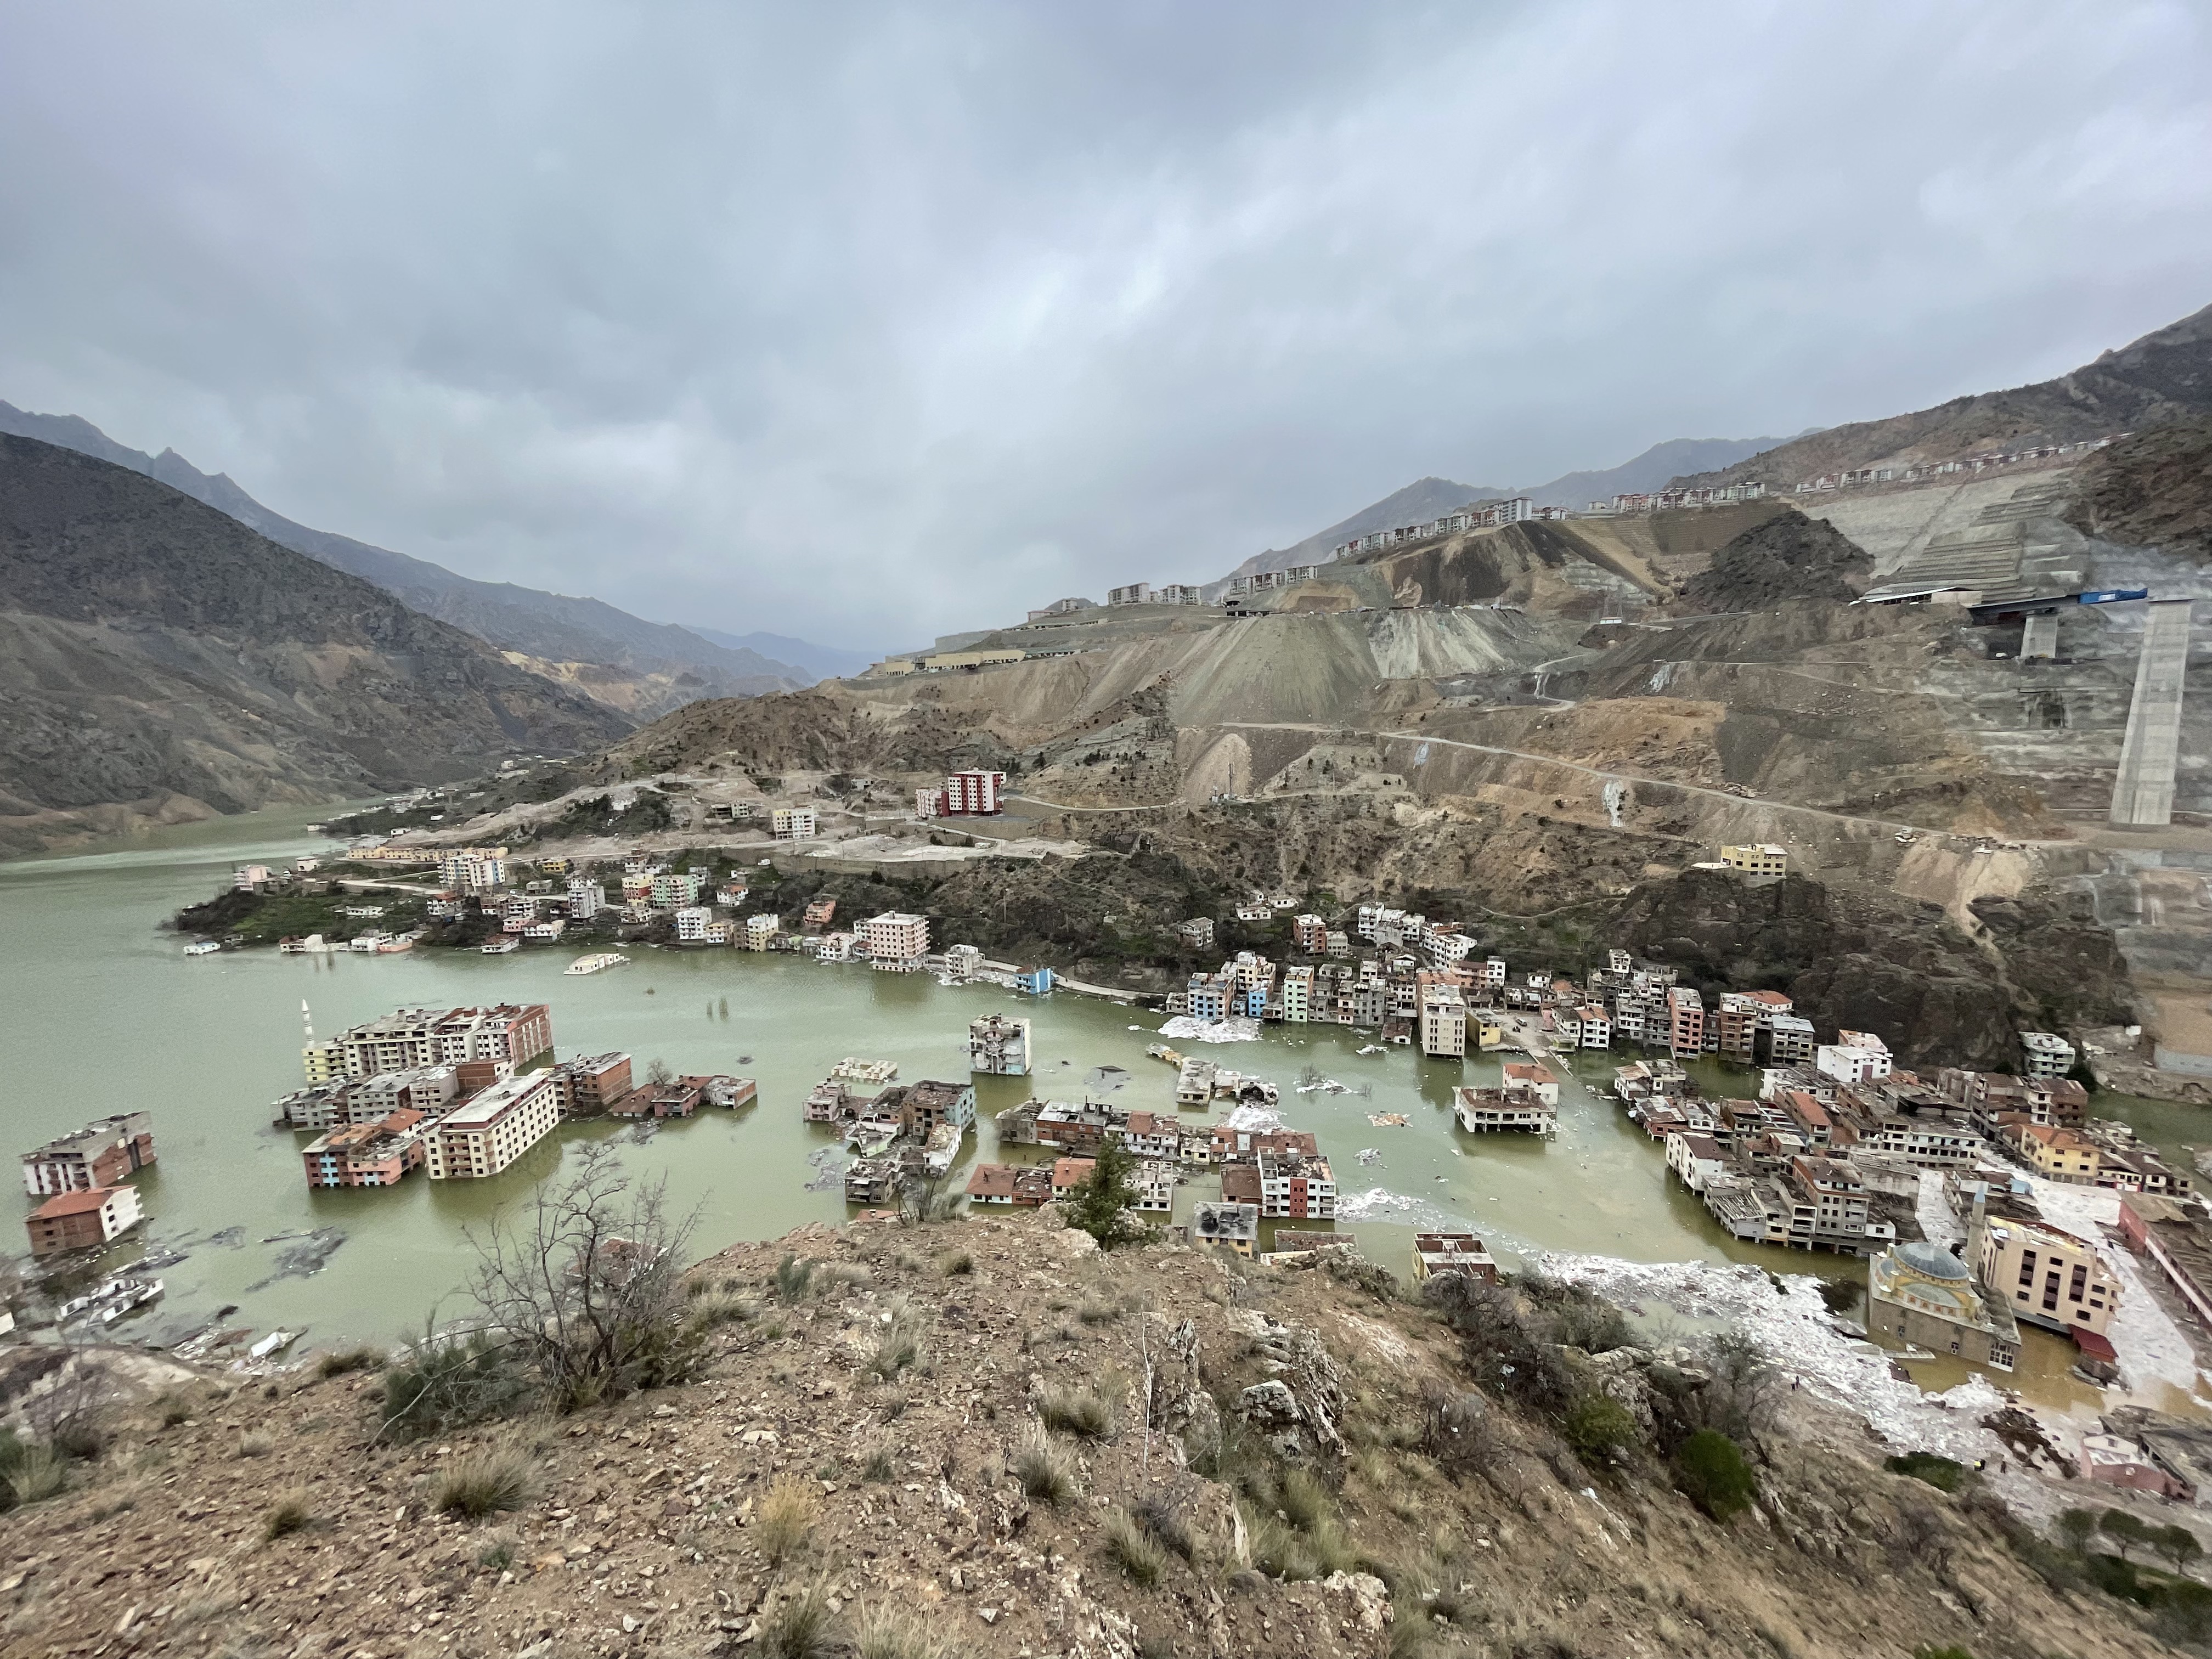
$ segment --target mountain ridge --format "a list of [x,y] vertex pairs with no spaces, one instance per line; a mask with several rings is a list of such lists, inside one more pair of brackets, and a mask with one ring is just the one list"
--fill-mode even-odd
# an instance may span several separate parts
[[618,738],[633,723],[604,705],[512,665],[484,641],[410,608],[380,586],[282,545],[138,469],[16,434],[0,434],[0,852],[25,852],[100,830],[472,775],[515,751],[571,752]]
[[2212,306],[2208,306],[2053,380],[1961,397],[1907,413],[1827,428],[1716,470],[1686,473],[1670,481],[1684,488],[1758,481],[1773,490],[1789,490],[1807,479],[1867,466],[1928,465],[2039,444],[2077,442],[2161,426],[2212,412]]
[[226,473],[205,474],[171,447],[153,457],[120,443],[81,416],[37,414],[0,400],[0,431],[82,453],[149,476],[233,518],[280,545],[372,582],[424,614],[461,628],[501,649],[551,661],[599,664],[649,674],[694,674],[708,688],[700,695],[748,695],[799,688],[822,677],[800,665],[770,657],[749,645],[732,646],[679,625],[649,623],[599,599],[465,577],[432,562],[299,524],[261,504]]

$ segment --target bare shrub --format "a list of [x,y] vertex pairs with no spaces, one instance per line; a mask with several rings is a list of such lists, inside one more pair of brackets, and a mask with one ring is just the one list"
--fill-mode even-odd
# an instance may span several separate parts
[[382,1350],[365,1344],[324,1352],[317,1363],[315,1374],[319,1378],[327,1380],[347,1374],[379,1369],[385,1364],[386,1355]]
[[617,1400],[635,1391],[684,1380],[701,1358],[697,1331],[687,1323],[681,1256],[696,1218],[670,1218],[665,1207],[665,1182],[656,1181],[633,1188],[609,1143],[583,1149],[575,1176],[555,1189],[538,1191],[519,1222],[501,1220],[473,1241],[479,1256],[470,1289],[487,1325],[519,1349],[555,1407],[565,1411]]

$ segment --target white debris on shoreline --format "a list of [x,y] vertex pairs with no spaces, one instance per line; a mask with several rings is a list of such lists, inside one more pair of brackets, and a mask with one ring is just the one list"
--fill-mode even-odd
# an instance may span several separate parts
[[2212,1405],[2204,1396],[2193,1347],[2145,1282],[2134,1255],[2106,1234],[2105,1228],[2117,1224],[2120,1195],[2112,1189],[2072,1186],[2031,1176],[2033,1196],[2045,1218],[2052,1225],[2092,1243],[2102,1263],[2121,1284],[2121,1295],[2107,1332],[2130,1389],[2143,1393],[2153,1380],[2166,1382]]
[[1965,1239],[1965,1228],[1943,1196],[1944,1174],[1939,1170],[1923,1170],[1916,1199],[1916,1217],[1925,1238],[1955,1249]]
[[1261,1040],[1260,1022],[1248,1017],[1231,1017],[1217,1022],[1202,1021],[1187,1015],[1173,1017],[1158,1029],[1158,1035],[1172,1039],[1218,1043]]
[[1692,1262],[1650,1264],[1547,1251],[1532,1257],[1533,1265],[1553,1277],[1585,1285],[1619,1303],[1663,1304],[1685,1317],[1726,1320],[1738,1327],[1771,1361],[1814,1395],[1858,1414],[1899,1450],[1926,1450],[1967,1463],[1986,1459],[1992,1468],[2010,1454],[1993,1433],[1980,1426],[1979,1418],[2009,1403],[1985,1378],[1978,1376],[1942,1395],[1929,1395],[1891,1373],[1893,1356],[1870,1343],[1844,1337],[1832,1328],[1815,1279],[1804,1275],[1781,1276],[1781,1291],[1766,1271],[1747,1265]]

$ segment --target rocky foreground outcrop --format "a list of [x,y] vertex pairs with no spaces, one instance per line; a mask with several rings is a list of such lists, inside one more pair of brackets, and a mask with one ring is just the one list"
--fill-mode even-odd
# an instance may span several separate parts
[[[1948,1643],[1984,1656],[2149,1655],[2161,1650],[2115,1601],[2051,1589],[2004,1542],[2002,1515],[1874,1468],[1856,1428],[1793,1395],[1729,1396],[1757,1468],[1756,1503],[1723,1523],[1686,1500],[1651,1437],[1715,1407],[1727,1360],[1624,1347],[1617,1315],[1555,1288],[1408,1304],[1365,1262],[1289,1272],[1170,1245],[1098,1254],[1044,1216],[925,1228],[868,1223],[728,1251],[696,1271],[720,1315],[694,1380],[599,1408],[400,1440],[378,1432],[385,1391],[374,1374],[198,1378],[109,1411],[72,1490],[12,1514],[0,1531],[0,1626],[9,1654],[276,1655],[295,1659],[848,1653],[892,1656],[1713,1655],[1898,1656]],[[441,1510],[489,1450],[520,1461],[526,1477],[477,1521]],[[796,1645],[794,1608],[819,1615],[811,1645]]]

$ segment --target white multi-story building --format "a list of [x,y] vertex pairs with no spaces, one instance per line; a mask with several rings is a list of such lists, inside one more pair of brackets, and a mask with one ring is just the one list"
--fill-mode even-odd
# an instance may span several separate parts
[[2024,1054],[2024,1076],[2033,1079],[2063,1077],[2071,1072],[2075,1062],[2075,1050],[2060,1036],[2046,1032],[2032,1031],[2021,1033]]
[[745,948],[757,951],[769,951],[778,928],[777,918],[772,914],[758,913],[744,919],[744,937]]
[[830,932],[821,935],[816,947],[817,960],[824,963],[843,963],[854,959],[859,936],[850,932]]
[[860,934],[872,963],[877,969],[889,971],[920,971],[930,948],[927,918],[914,914],[892,912],[869,918],[861,925]]
[[1152,590],[1148,583],[1140,582],[1109,589],[1108,602],[1109,606],[1139,605],[1152,602]]
[[434,1180],[487,1177],[500,1173],[558,1125],[561,1103],[552,1073],[542,1071],[507,1076],[436,1122],[424,1134],[428,1175]]
[[1841,1030],[1837,1043],[1816,1046],[1813,1061],[1817,1073],[1842,1083],[1857,1084],[1888,1078],[1893,1068],[1892,1054],[1878,1035]]
[[1585,1049],[1608,1049],[1612,1045],[1612,1027],[1610,1019],[1601,1004],[1593,1002],[1583,1006],[1577,1012],[1580,1030],[1580,1046]]
[[1331,1166],[1324,1157],[1292,1151],[1261,1151],[1257,1153],[1262,1215],[1276,1219],[1333,1218],[1336,1213],[1337,1189]]
[[927,821],[943,816],[945,807],[945,791],[939,787],[921,787],[915,791],[915,816],[917,820]]
[[568,887],[569,915],[575,920],[590,920],[608,905],[605,890],[602,884],[580,878],[571,879]]
[[815,809],[810,807],[781,806],[774,809],[771,815],[771,830],[774,837],[781,840],[812,839],[817,833],[817,816]]
[[712,908],[703,906],[690,906],[676,911],[674,920],[676,939],[681,943],[708,943],[710,930],[718,927]]

